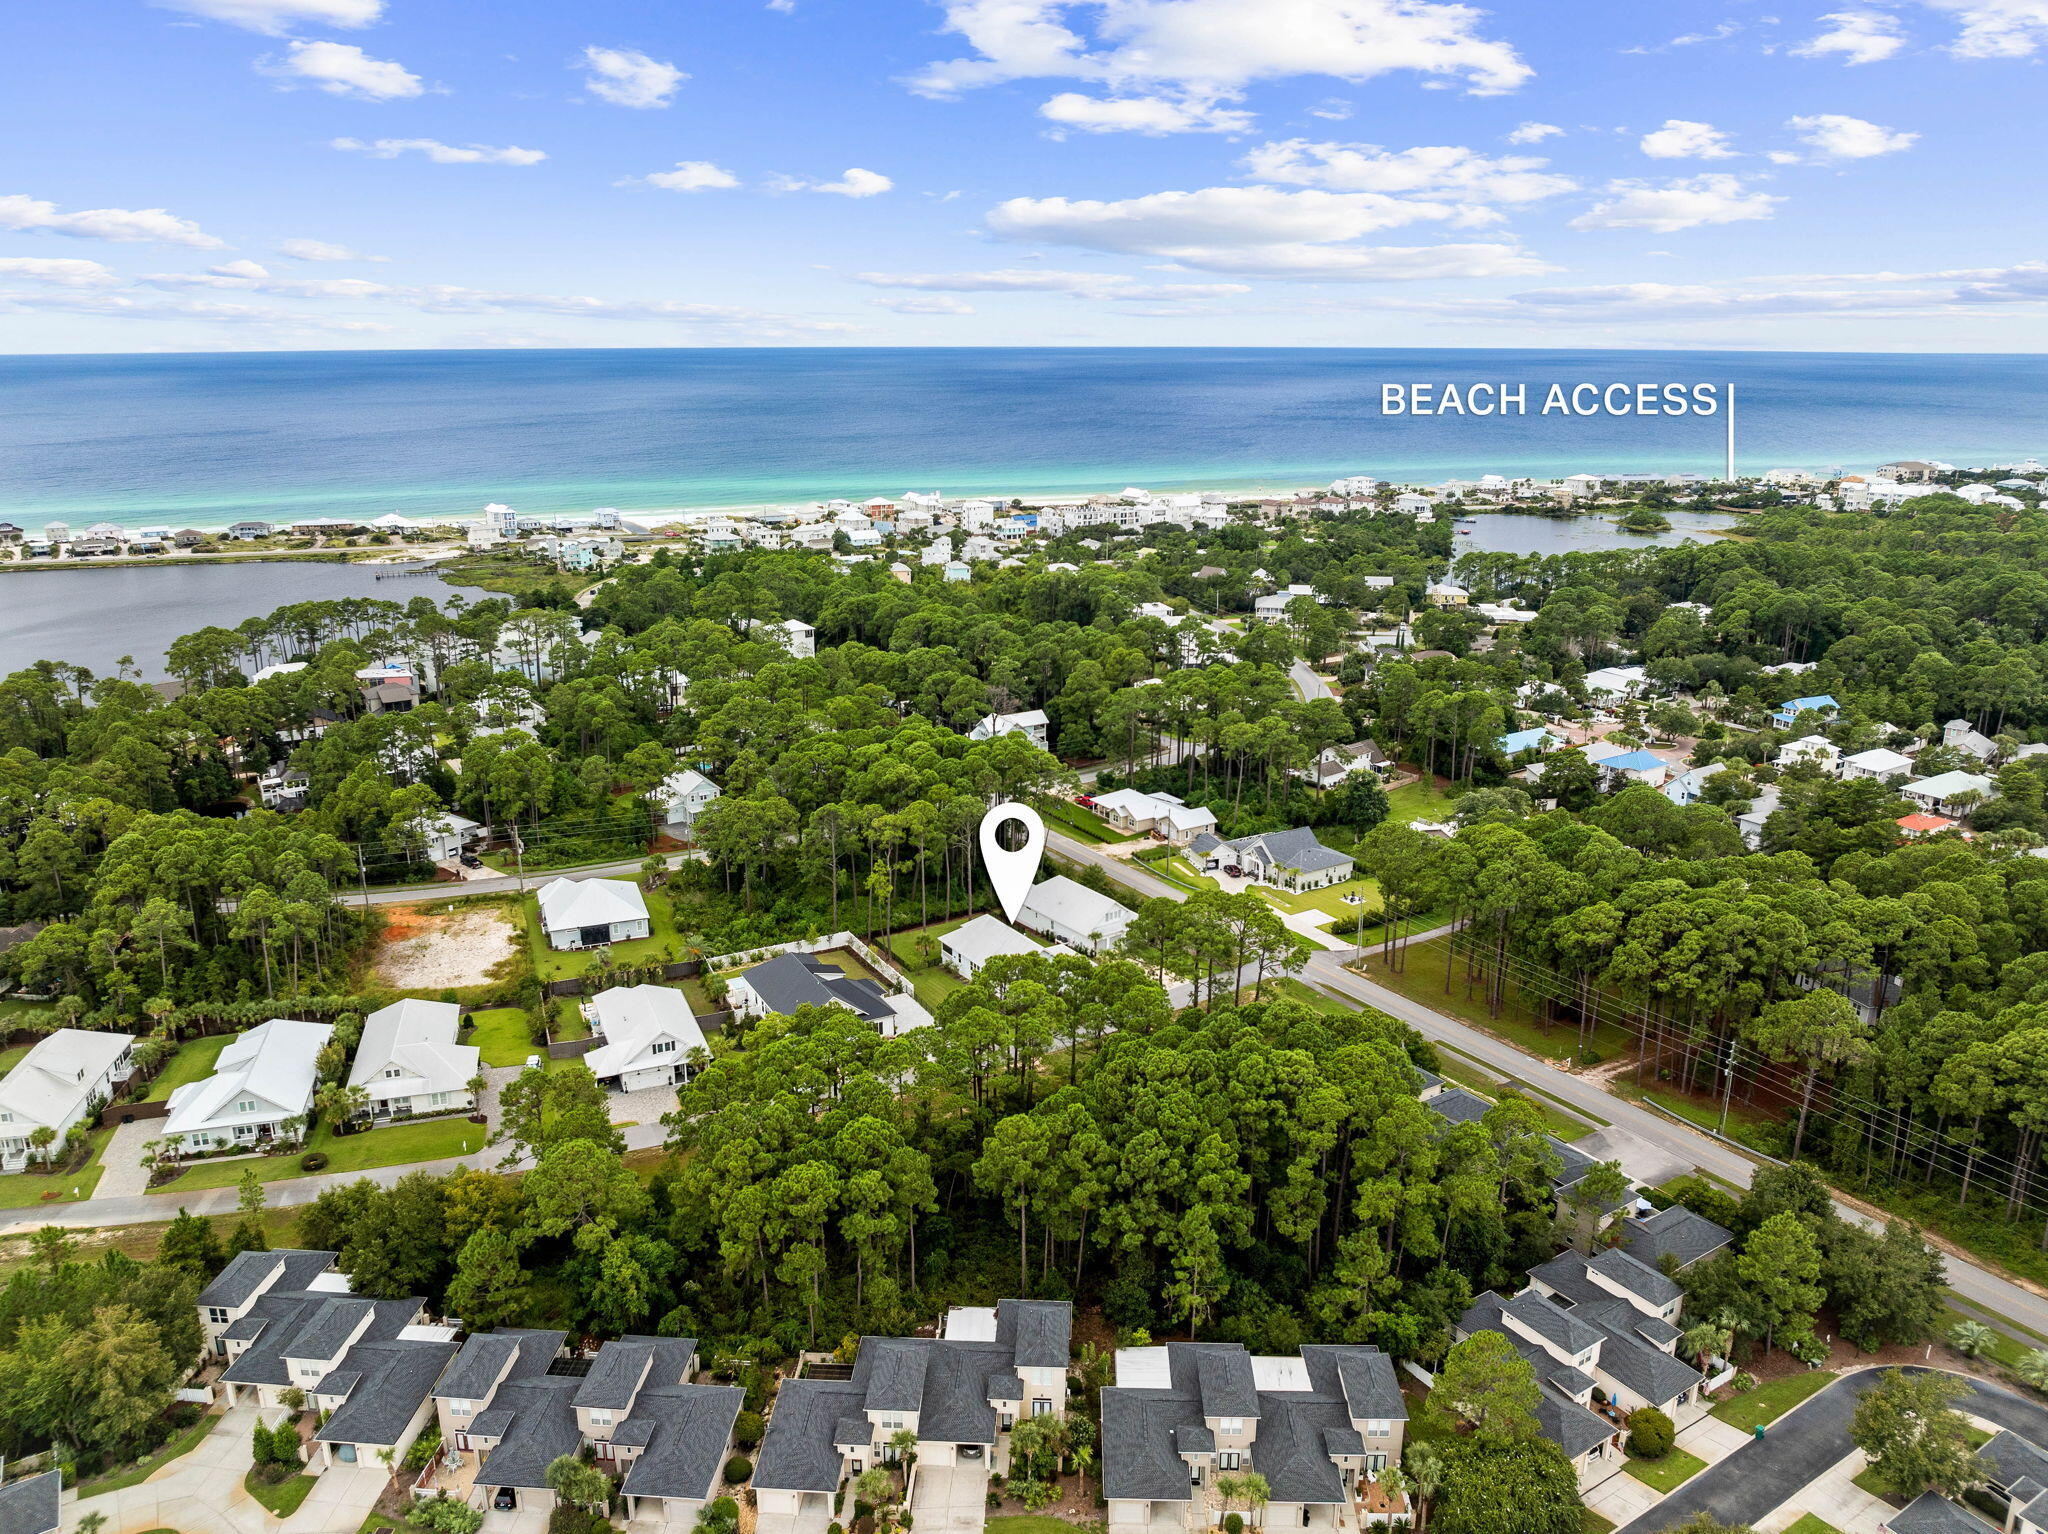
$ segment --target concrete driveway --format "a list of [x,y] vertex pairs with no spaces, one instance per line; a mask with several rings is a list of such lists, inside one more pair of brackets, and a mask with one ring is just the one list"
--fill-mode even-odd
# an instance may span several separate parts
[[[279,1524],[244,1488],[243,1479],[251,1465],[251,1428],[258,1416],[253,1405],[242,1405],[217,1418],[212,1430],[191,1452],[168,1463],[140,1484],[80,1500],[66,1492],[61,1520],[64,1530],[75,1530],[85,1514],[100,1513],[107,1519],[102,1534],[139,1534],[152,1529],[171,1529],[186,1534],[267,1534]],[[360,1524],[364,1514],[358,1514],[353,1527]]]
[[919,1466],[912,1508],[916,1530],[979,1531],[986,1525],[988,1479],[987,1461],[962,1462],[952,1466]]
[[147,1192],[148,1174],[141,1161],[142,1148],[146,1142],[161,1135],[165,1119],[147,1119],[116,1126],[101,1155],[102,1175],[94,1196],[98,1198],[121,1197],[141,1194]]

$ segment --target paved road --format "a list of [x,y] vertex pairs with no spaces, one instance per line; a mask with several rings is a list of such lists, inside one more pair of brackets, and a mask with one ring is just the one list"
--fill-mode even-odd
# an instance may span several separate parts
[[1304,661],[1298,660],[1291,665],[1288,676],[1302,701],[1339,697],[1336,687]]
[[[1300,977],[1323,991],[1384,1011],[1415,1027],[1420,1033],[1505,1076],[1511,1076],[1593,1118],[1610,1124],[1687,1166],[1700,1168],[1741,1187],[1747,1187],[1759,1162],[1746,1154],[1644,1106],[1612,1096],[1597,1082],[1545,1062],[1504,1041],[1421,1004],[1344,968],[1345,953],[1325,951],[1312,955]],[[1957,1256],[1947,1257],[1947,1282],[1959,1295],[1988,1312],[2036,1332],[2048,1333],[2048,1298]],[[1138,894],[1184,899],[1187,892],[1054,830],[1048,844],[1065,859],[1097,867]],[[1844,1218],[1872,1223],[1856,1209],[1837,1205]]]
[[[646,861],[644,857],[553,871],[528,871],[522,881],[516,874],[388,889],[375,889],[346,896],[345,903],[352,906],[396,904],[414,904],[420,902],[535,889],[559,876],[578,880],[599,877],[638,876]],[[673,868],[686,860],[703,858],[703,853],[679,852],[665,855],[666,866]]]
[[[1853,1451],[1848,1428],[1859,1398],[1876,1384],[1879,1371],[1872,1369],[1851,1374],[1832,1384],[1771,1426],[1765,1438],[1750,1442],[1623,1527],[1619,1534],[1649,1534],[1677,1527],[1703,1511],[1730,1525],[1756,1525]],[[1971,1387],[1972,1394],[1958,1403],[1958,1408],[2039,1443],[2048,1443],[2048,1408],[1967,1376],[1961,1376]]]

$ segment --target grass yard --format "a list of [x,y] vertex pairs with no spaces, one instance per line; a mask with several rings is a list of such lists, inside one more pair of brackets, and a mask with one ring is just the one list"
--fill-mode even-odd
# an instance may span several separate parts
[[459,1115],[421,1120],[344,1136],[334,1136],[325,1122],[316,1127],[303,1152],[286,1155],[198,1162],[174,1180],[150,1191],[157,1194],[180,1194],[194,1190],[237,1186],[245,1169],[254,1168],[259,1182],[308,1175],[298,1166],[303,1155],[317,1150],[330,1158],[324,1173],[346,1173],[482,1153],[489,1130]]
[[1129,834],[1118,831],[1101,818],[1085,808],[1068,800],[1042,800],[1034,804],[1048,825],[1092,845],[1132,840]]
[[[1365,976],[1424,1005],[1464,1020],[1546,1060],[1571,1055],[1578,1039],[1576,1026],[1561,1023],[1545,1026],[1510,986],[1500,1016],[1490,1016],[1482,984],[1466,985],[1463,962],[1452,955],[1448,939],[1440,938],[1412,944],[1405,949],[1405,969],[1392,972],[1370,948],[1360,970]],[[1588,1043],[1606,1060],[1633,1053],[1634,1038],[1615,1024],[1603,1023],[1594,1030]],[[1453,970],[1447,995],[1445,988],[1446,968]]]
[[1748,1433],[1757,1426],[1771,1423],[1830,1384],[1837,1376],[1828,1370],[1808,1370],[1801,1373],[1782,1377],[1760,1384],[1756,1389],[1713,1406],[1711,1415],[1722,1422]]
[[1610,1520],[1593,1510],[1582,1506],[1580,1510],[1580,1522],[1581,1534],[1609,1534],[1617,1526]]
[[530,1042],[527,1013],[522,1009],[508,1007],[484,1010],[469,1014],[467,1019],[473,1030],[466,1041],[478,1047],[482,1065],[492,1067],[521,1066],[529,1055],[540,1051]]
[[1632,1454],[1628,1456],[1624,1468],[1632,1476],[1661,1493],[1668,1494],[1707,1467],[1703,1460],[1683,1450],[1674,1448],[1660,1459],[1654,1460],[1641,1459]]
[[1825,1522],[1812,1513],[1805,1513],[1785,1530],[1783,1534],[1842,1534],[1835,1526]]
[[[1291,914],[1307,911],[1321,912],[1336,920],[1354,922],[1359,916],[1380,912],[1382,901],[1376,881],[1369,878],[1354,878],[1324,888],[1303,892],[1292,892],[1264,886],[1255,886],[1259,893],[1279,910]],[[1356,903],[1347,903],[1346,896],[1352,897]]]
[[164,1465],[192,1451],[221,1420],[219,1416],[209,1413],[181,1432],[157,1452],[121,1470],[98,1477],[78,1487],[76,1495],[81,1499],[126,1488],[140,1483]]
[[[937,944],[939,938],[974,918],[963,917],[893,934],[887,939],[887,951],[903,969],[919,1002],[934,1013],[945,999],[967,983],[939,963]],[[920,938],[932,941],[931,959],[927,960],[920,951]]]
[[1853,1484],[1873,1496],[1888,1503],[1894,1509],[1904,1506],[1904,1502],[1881,1480],[1875,1467],[1867,1467],[1852,1477]]
[[1350,1004],[1327,996],[1291,976],[1267,979],[1264,990],[1267,997],[1277,999],[1282,997],[1300,1002],[1326,1015],[1339,1016],[1353,1016],[1359,1009]]
[[1426,779],[1392,791],[1388,794],[1389,820],[1399,824],[1408,824],[1417,820],[1440,821],[1448,819],[1455,805],[1455,799],[1434,780]]
[[989,1534],[1074,1534],[1075,1525],[1058,1518],[1042,1515],[991,1516],[985,1523]]
[[647,938],[612,944],[608,948],[561,951],[549,947],[539,921],[537,901],[532,895],[522,900],[520,913],[538,976],[543,982],[578,976],[593,967],[599,953],[610,952],[619,964],[638,965],[656,962],[672,955],[682,959],[686,946],[675,929],[670,901],[658,894],[647,902],[651,935]]
[[114,1131],[110,1128],[92,1131],[92,1155],[78,1171],[57,1175],[29,1171],[0,1176],[0,1208],[14,1209],[91,1199],[104,1170],[100,1157]]
[[246,1490],[273,1515],[280,1518],[288,1517],[301,1506],[315,1483],[315,1477],[303,1473],[279,1483],[269,1484],[258,1479],[256,1472],[252,1469],[245,1477],[244,1484]]
[[167,1100],[176,1087],[200,1080],[213,1074],[218,1056],[237,1035],[222,1034],[185,1042],[165,1063],[152,1082],[144,1100],[153,1102]]
[[0,1077],[4,1077],[28,1052],[32,1045],[21,1044],[0,1051]]
[[1676,1091],[1667,1084],[1652,1084],[1638,1089],[1631,1076],[1618,1076],[1609,1083],[1609,1090],[1626,1100],[1648,1101],[1676,1116],[1703,1129],[1726,1133],[1731,1139],[1751,1143],[1750,1131],[1784,1123],[1782,1113],[1775,1114],[1764,1108],[1735,1101],[1728,1104],[1725,1131],[1722,1127],[1721,1103],[1717,1100]]

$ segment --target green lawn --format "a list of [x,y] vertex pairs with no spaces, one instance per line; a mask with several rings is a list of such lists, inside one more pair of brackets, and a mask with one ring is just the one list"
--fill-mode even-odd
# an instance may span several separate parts
[[86,1164],[76,1171],[60,1175],[31,1172],[0,1175],[0,1208],[13,1209],[30,1207],[45,1203],[64,1203],[91,1198],[104,1171],[100,1158],[113,1131],[109,1128],[92,1131],[93,1151]]
[[[1292,914],[1310,910],[1322,912],[1334,920],[1355,921],[1359,916],[1376,913],[1383,907],[1377,882],[1369,878],[1354,878],[1324,888],[1303,892],[1293,892],[1261,886],[1257,887],[1260,894],[1281,911]],[[1346,896],[1354,897],[1357,903],[1347,903]]]
[[1417,820],[1442,821],[1448,819],[1456,802],[1435,780],[1423,780],[1394,790],[1388,794],[1389,819],[1395,823],[1407,824]]
[[317,1150],[329,1155],[328,1173],[346,1173],[482,1153],[485,1147],[487,1127],[472,1123],[464,1116],[420,1120],[345,1136],[334,1136],[325,1122],[316,1127],[303,1152],[286,1155],[198,1162],[172,1181],[150,1191],[160,1194],[179,1194],[200,1189],[236,1186],[245,1170],[253,1167],[260,1182],[307,1175],[299,1166],[301,1155]]
[[1590,1508],[1582,1507],[1580,1511],[1580,1520],[1581,1534],[1610,1534],[1615,1527],[1614,1523]]
[[1084,807],[1066,800],[1040,799],[1034,804],[1049,827],[1056,828],[1090,844],[1118,842],[1133,839],[1130,834],[1119,831]]
[[166,1101],[176,1087],[200,1080],[213,1074],[218,1056],[237,1035],[223,1034],[185,1042],[165,1064],[152,1082],[144,1101]]
[[1831,1383],[1837,1376],[1828,1370],[1807,1370],[1760,1384],[1755,1390],[1719,1403],[1712,1408],[1711,1416],[1742,1431],[1751,1431],[1755,1426],[1772,1422]]
[[1867,1466],[1852,1478],[1853,1484],[1871,1495],[1887,1502],[1894,1508],[1904,1505],[1897,1495],[1892,1492],[1886,1484],[1881,1481],[1875,1467]]
[[1805,1513],[1785,1530],[1783,1534],[1842,1534],[1834,1526],[1825,1522],[1812,1513]]
[[[939,938],[965,924],[972,917],[963,917],[893,934],[887,941],[887,951],[903,969],[919,1002],[934,1013],[945,999],[967,983],[939,964],[936,945]],[[930,938],[932,945],[932,958],[928,963],[920,951],[920,938]]]
[[77,1489],[77,1496],[81,1499],[139,1484],[164,1465],[196,1448],[220,1420],[217,1415],[207,1414],[175,1437],[157,1452],[123,1469],[86,1482]]
[[1705,1461],[1685,1451],[1674,1448],[1660,1459],[1648,1461],[1629,1454],[1624,1467],[1629,1474],[1657,1491],[1667,1494],[1706,1468]]
[[989,1534],[1073,1534],[1076,1526],[1058,1518],[1042,1515],[991,1516],[985,1523]]
[[599,953],[610,952],[619,964],[638,965],[660,961],[671,952],[680,959],[686,946],[675,931],[671,903],[659,893],[647,901],[651,935],[647,938],[612,944],[608,948],[563,951],[550,948],[539,923],[537,901],[531,896],[521,902],[521,914],[538,976],[544,982],[581,975],[595,964]]
[[507,1007],[469,1013],[468,1020],[474,1029],[466,1041],[479,1047],[481,1063],[487,1067],[522,1066],[529,1055],[540,1051],[530,1042],[527,1013],[522,1009]]
[[280,1483],[267,1484],[259,1480],[253,1468],[245,1477],[245,1489],[275,1516],[281,1518],[288,1517],[301,1506],[315,1483],[315,1476],[300,1474]]
[[32,1046],[27,1043],[0,1050],[0,1077],[4,1077],[27,1053]]

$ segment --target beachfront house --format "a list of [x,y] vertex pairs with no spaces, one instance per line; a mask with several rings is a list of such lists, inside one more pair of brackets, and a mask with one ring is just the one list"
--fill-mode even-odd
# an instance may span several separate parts
[[1190,844],[1190,851],[1201,870],[1236,870],[1236,876],[1295,892],[1324,888],[1350,879],[1355,869],[1353,857],[1323,845],[1309,828],[1295,828],[1225,841],[1205,833]]
[[272,536],[276,530],[272,524],[266,521],[246,519],[232,523],[226,531],[225,537],[234,541],[252,541]]
[[682,991],[664,985],[611,986],[583,1006],[593,1033],[602,1043],[583,1057],[585,1063],[601,1082],[624,1093],[685,1083],[700,1063],[708,1059],[708,1045]]
[[1060,874],[1033,885],[1016,919],[1019,926],[1038,932],[1077,952],[1098,955],[1119,945],[1135,913],[1126,907]]
[[587,949],[651,936],[651,919],[643,895],[633,881],[597,878],[573,879],[560,876],[541,888],[537,897],[540,920],[549,947],[559,950]]
[[1031,710],[1015,713],[986,715],[968,731],[968,739],[979,741],[991,740],[1006,734],[1020,734],[1035,746],[1045,750],[1048,745],[1047,731],[1049,723],[1048,715],[1042,710]]
[[695,821],[705,808],[721,795],[719,786],[695,768],[682,768],[662,782],[655,792],[654,799],[660,809],[662,832],[677,841],[688,841],[693,837]]
[[47,1153],[54,1155],[72,1127],[87,1120],[131,1073],[133,1035],[61,1027],[42,1038],[0,1080],[0,1170],[16,1171],[47,1152],[33,1142],[41,1129],[52,1131]]
[[736,975],[728,984],[727,1003],[735,1015],[750,1020],[773,1014],[787,1016],[803,1005],[843,1007],[873,1025],[887,1038],[932,1022],[931,1013],[908,991],[891,994],[874,978],[853,975],[812,954],[792,952],[779,955]]
[[476,1046],[456,1043],[461,1027],[460,1007],[446,1002],[407,998],[366,1015],[347,1083],[367,1093],[371,1118],[379,1120],[470,1110],[476,1102],[470,1082],[480,1074],[480,1051]]
[[[759,1534],[814,1534],[851,1507],[841,1505],[841,1491],[867,1469],[907,1459],[906,1503],[917,1527],[962,1533],[982,1528],[992,1475],[1010,1471],[1010,1434],[1018,1422],[1034,1417],[1066,1415],[1072,1312],[1069,1302],[1003,1299],[992,1307],[956,1307],[946,1314],[939,1337],[862,1337],[849,1379],[802,1375],[783,1382],[758,1455],[753,1478]],[[905,1456],[893,1440],[906,1431],[917,1439],[913,1454]]]
[[940,937],[940,962],[946,969],[970,981],[985,963],[997,957],[1043,952],[1043,946],[992,914],[982,914]]
[[223,1049],[210,1076],[173,1088],[161,1138],[178,1151],[192,1151],[234,1147],[257,1148],[283,1136],[286,1120],[307,1121],[318,1081],[318,1056],[333,1034],[333,1025],[277,1017],[248,1030]]
[[1372,1345],[1306,1345],[1297,1356],[1253,1355],[1240,1343],[1177,1342],[1116,1350],[1114,1384],[1101,1391],[1101,1471],[1109,1534],[1156,1534],[1207,1529],[1217,1522],[1211,1505],[1220,1477],[1254,1473],[1266,1480],[1266,1506],[1253,1517],[1270,1529],[1350,1530],[1379,1516],[1406,1516],[1407,1506],[1378,1483],[1382,1472],[1399,1463],[1408,1415],[1392,1359]]

